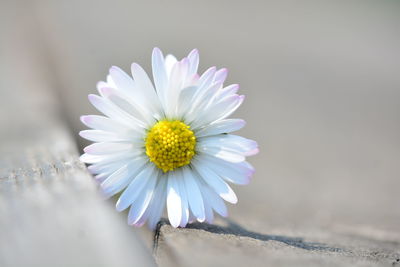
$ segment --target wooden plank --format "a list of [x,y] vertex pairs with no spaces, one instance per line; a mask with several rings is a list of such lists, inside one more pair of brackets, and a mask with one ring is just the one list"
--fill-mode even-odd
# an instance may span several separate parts
[[213,225],[196,223],[191,225],[186,229],[175,229],[165,222],[159,223],[155,243],[155,254],[158,265],[167,267],[186,266],[267,266],[302,266],[306,267],[331,266],[358,266],[363,267],[372,266],[397,266],[400,261],[400,247],[397,236],[379,233],[381,238],[359,234],[353,229],[349,229],[347,233],[343,231],[339,233],[337,229],[322,229],[312,226],[312,230],[299,229],[295,230],[291,227],[274,227],[266,228],[261,232],[252,231],[229,220],[222,220]]
[[108,67],[115,64],[128,71],[132,60],[139,62],[147,71],[151,70],[149,58],[152,46],[159,46],[165,52],[181,57],[193,47],[201,49],[201,70],[215,64],[230,68],[229,83],[241,83],[241,92],[248,97],[237,115],[248,122],[243,134],[259,142],[261,153],[250,160],[258,170],[250,185],[243,187],[233,186],[239,198],[239,204],[230,209],[230,216],[240,227],[225,224],[212,226],[199,224],[188,229],[173,229],[166,224],[159,228],[156,258],[161,266],[361,266],[397,266],[400,248],[400,201],[398,171],[400,155],[399,99],[400,95],[398,70],[400,61],[398,47],[399,4],[392,2],[372,2],[361,5],[349,1],[327,5],[321,2],[305,5],[291,5],[284,1],[253,1],[251,5],[244,1],[229,5],[224,1],[170,1],[161,4],[157,1],[94,1],[48,1],[36,1],[36,9],[41,26],[49,43],[58,75],[68,90],[60,90],[67,108],[70,120],[77,131],[82,127],[77,115],[84,113],[91,114],[94,110],[87,104],[86,95],[94,92],[94,81],[104,79]]
[[52,80],[46,67],[46,55],[24,2],[16,1],[2,1],[0,5],[0,31],[1,35],[0,64],[0,223],[0,266],[154,266],[154,261],[131,227],[115,212],[110,203],[101,199],[93,180],[79,161],[76,146],[70,132],[62,121],[52,88]]

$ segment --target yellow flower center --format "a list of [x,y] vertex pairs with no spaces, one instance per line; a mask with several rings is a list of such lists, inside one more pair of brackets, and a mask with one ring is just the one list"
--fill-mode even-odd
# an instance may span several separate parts
[[166,172],[170,171],[189,164],[195,153],[196,138],[193,132],[188,125],[178,120],[168,121],[167,119],[156,123],[149,131],[145,140],[146,153],[151,161],[159,168]]

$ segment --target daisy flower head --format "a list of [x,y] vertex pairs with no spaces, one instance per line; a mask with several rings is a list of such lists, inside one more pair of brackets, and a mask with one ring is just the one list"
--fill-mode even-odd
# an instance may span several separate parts
[[211,223],[214,218],[214,211],[222,216],[227,216],[227,209],[224,202],[237,203],[237,197],[227,182],[238,184],[247,184],[255,169],[246,161],[246,157],[254,155],[258,152],[257,142],[232,134],[246,125],[243,119],[227,119],[243,102],[245,96],[237,94],[239,86],[235,84],[223,87],[228,70],[211,67],[202,74],[198,74],[199,55],[197,50],[191,51],[188,56],[179,61],[172,54],[164,57],[160,49],[154,48],[152,55],[153,83],[140,65],[133,63],[131,67],[132,77],[117,67],[111,67],[106,82],[99,82],[97,86],[100,95],[89,95],[89,102],[105,116],[92,115],[82,116],[81,120],[90,130],[80,131],[82,138],[95,142],[85,148],[80,160],[91,165],[87,168],[97,179],[104,194],[109,197],[121,192],[115,207],[119,212],[129,208],[128,223],[139,227],[147,222],[150,228],[155,228],[166,205],[170,224],[174,227],[185,227],[188,222],[198,221]]

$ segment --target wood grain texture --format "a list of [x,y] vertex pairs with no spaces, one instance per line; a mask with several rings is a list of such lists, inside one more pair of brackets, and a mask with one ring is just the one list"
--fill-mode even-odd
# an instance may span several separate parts
[[155,250],[156,259],[159,266],[167,267],[178,266],[266,266],[302,266],[306,267],[329,266],[355,266],[359,267],[388,266],[398,266],[400,262],[400,244],[397,236],[387,233],[375,232],[370,230],[363,234],[355,229],[344,229],[336,228],[324,229],[313,226],[309,229],[299,229],[283,227],[267,227],[261,232],[251,231],[229,220],[222,220],[213,225],[196,223],[191,225],[186,229],[175,229],[165,222],[160,223],[157,234]]
[[79,162],[77,149],[71,134],[61,118],[58,105],[53,94],[51,71],[46,68],[46,52],[34,27],[35,23],[32,19],[26,7],[27,2],[13,1],[0,2],[0,28],[1,36],[0,57],[0,220],[0,266],[155,266],[154,261],[133,230],[113,209],[110,203],[103,200],[99,194],[92,178],[87,172],[85,166]]
[[[118,65],[128,72],[132,60],[140,63],[147,71],[151,70],[151,47],[158,46],[165,52],[181,57],[195,47],[201,51],[201,71],[212,65],[230,68],[228,83],[239,83],[247,99],[236,115],[248,122],[242,134],[259,142],[261,153],[251,160],[258,171],[249,186],[233,187],[239,198],[238,205],[229,208],[230,216],[240,227],[224,223],[213,226],[196,225],[188,229],[173,229],[166,224],[159,228],[156,257],[161,266],[388,266],[397,265],[400,248],[400,201],[398,171],[400,164],[400,104],[399,54],[400,1],[364,1],[362,5],[355,1],[306,1],[300,5],[295,1],[200,1],[134,1],[74,0],[64,1],[40,0],[31,2],[43,35],[57,78],[61,86],[56,86],[67,109],[66,115],[76,131],[83,127],[78,118],[79,114],[93,114],[94,110],[87,102],[86,95],[95,92],[95,82],[104,78],[110,65]],[[23,108],[19,108],[15,113],[19,115]],[[19,101],[29,101],[30,97]]]

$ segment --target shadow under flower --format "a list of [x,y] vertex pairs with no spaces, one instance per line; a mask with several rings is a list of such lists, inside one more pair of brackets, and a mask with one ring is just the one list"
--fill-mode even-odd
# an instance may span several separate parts
[[[186,229],[194,229],[201,230],[216,234],[225,235],[233,235],[242,237],[246,237],[256,239],[262,241],[275,241],[280,242],[292,247],[303,249],[308,251],[331,252],[345,252],[345,250],[341,248],[332,247],[322,243],[316,242],[312,242],[304,241],[304,238],[298,237],[291,237],[280,235],[273,235],[261,234],[256,232],[250,231],[244,228],[238,224],[228,219],[224,220],[229,224],[226,226],[222,226],[205,223],[198,223],[198,222],[187,225]],[[156,248],[158,239],[160,232],[159,233],[160,228],[164,225],[169,225],[168,220],[162,219],[159,223],[156,230],[154,239]]]

